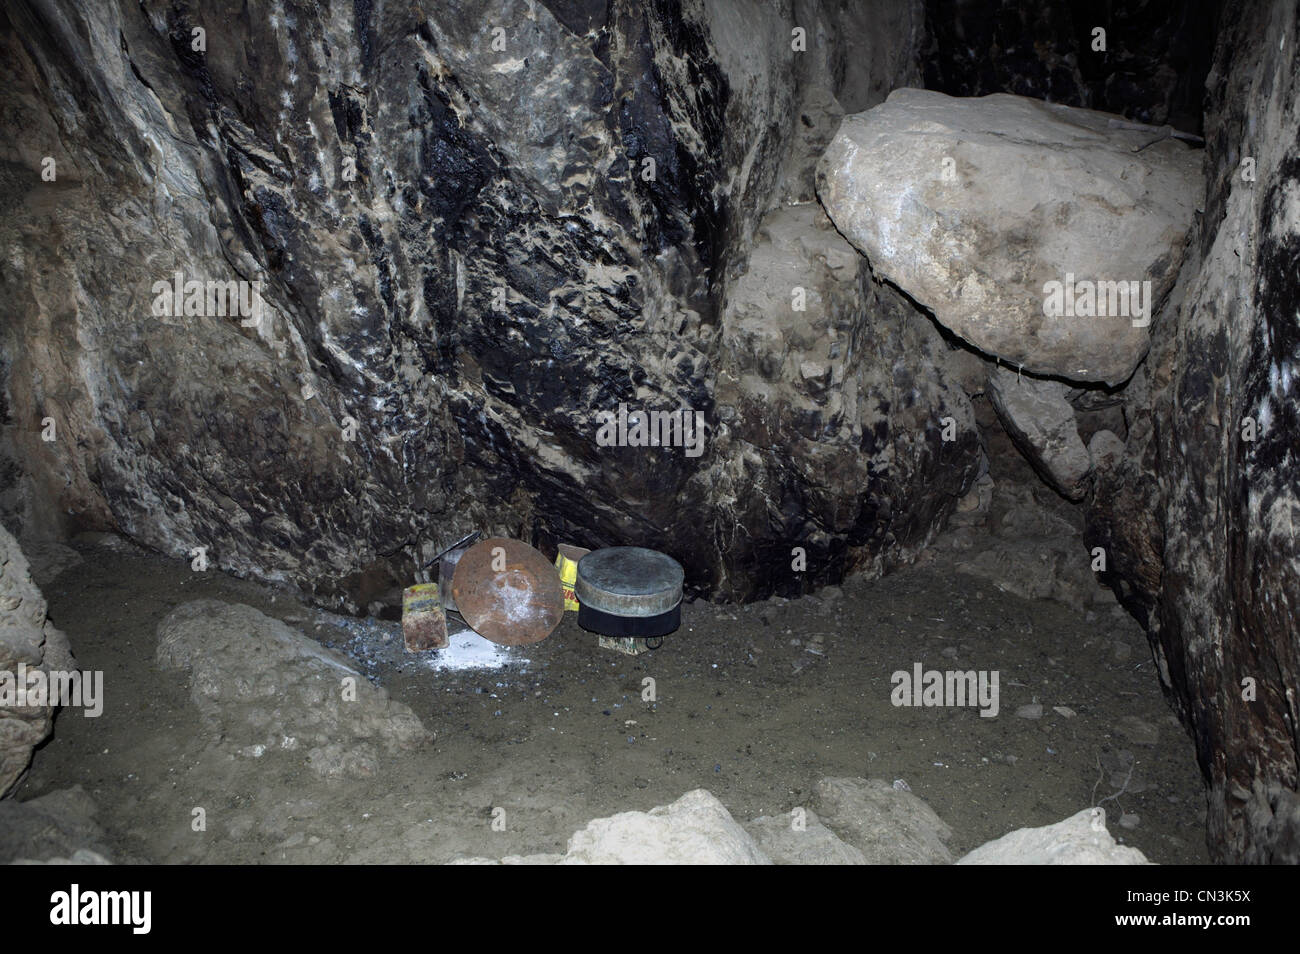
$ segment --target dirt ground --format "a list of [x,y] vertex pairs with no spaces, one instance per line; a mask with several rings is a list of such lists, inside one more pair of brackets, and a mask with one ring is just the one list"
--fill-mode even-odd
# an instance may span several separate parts
[[[683,627],[652,654],[634,657],[599,648],[570,613],[549,640],[513,651],[503,668],[443,672],[403,652],[397,623],[341,619],[307,606],[283,592],[136,550],[82,543],[84,561],[44,588],[52,618],[69,636],[81,667],[105,671],[105,712],[95,720],[65,711],[16,794],[22,800],[79,783],[95,798],[112,849],[124,858],[160,862],[442,862],[460,856],[562,852],[569,835],[592,818],[665,804],[696,787],[709,789],[742,821],[806,805],[816,780],[830,775],[902,779],[954,829],[953,857],[1016,828],[1054,823],[1100,801],[1114,836],[1160,863],[1204,863],[1203,802],[1192,746],[1164,703],[1141,629],[1118,609],[1081,616],[1055,601],[1021,599],[953,570],[943,558],[872,581],[857,579],[813,597],[743,606],[685,605]],[[247,760],[208,744],[182,675],[155,668],[156,627],[174,606],[201,596],[249,604],[352,656],[363,671],[416,711],[437,741],[407,758],[385,758],[376,777],[362,781],[319,779],[290,751]],[[926,668],[999,671],[1000,714],[983,719],[976,708],[902,708],[891,705],[891,673]],[[1040,719],[1018,717],[1017,708],[1037,701],[1045,708]],[[195,807],[205,809],[206,831],[192,830]],[[1117,825],[1121,810],[1139,818],[1131,831]],[[646,677],[654,679],[655,702],[642,701]]]

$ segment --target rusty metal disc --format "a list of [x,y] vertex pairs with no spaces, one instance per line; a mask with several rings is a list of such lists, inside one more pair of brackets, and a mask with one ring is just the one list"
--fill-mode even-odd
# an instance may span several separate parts
[[539,551],[519,541],[506,538],[490,538],[477,543],[464,553],[455,568],[451,590],[459,613],[475,631],[495,643],[511,646],[535,643],[549,636],[561,621],[564,610],[564,596],[559,576],[555,568]]

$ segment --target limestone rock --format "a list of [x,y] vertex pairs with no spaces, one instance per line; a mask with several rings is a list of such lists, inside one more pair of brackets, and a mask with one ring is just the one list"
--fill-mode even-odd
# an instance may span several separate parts
[[777,864],[808,865],[860,865],[868,863],[862,851],[840,839],[836,834],[824,825],[812,810],[805,810],[804,827],[797,829],[792,826],[792,817],[788,815],[756,818],[745,826],[763,852]]
[[1088,443],[1087,451],[1094,469],[1113,469],[1124,456],[1124,443],[1116,434],[1109,430],[1102,429],[1093,434]]
[[[762,461],[801,502],[796,511],[771,512],[772,493],[756,491],[751,464],[730,472],[728,508],[742,525],[781,519],[787,538],[807,541],[809,581],[818,585],[837,580],[830,567],[871,567],[908,558],[925,542],[922,529],[937,524],[976,477],[980,452],[973,411],[965,393],[940,368],[947,347],[929,321],[907,306],[894,291],[873,284],[863,259],[835,229],[819,205],[778,208],[763,218],[745,273],[736,280],[726,296],[721,327],[727,345],[719,360],[718,413],[729,422],[717,445],[736,461]],[[875,487],[915,515],[904,522],[891,510],[870,512],[862,503],[846,503],[845,487]],[[798,459],[771,460],[771,451],[793,436],[802,449]],[[844,533],[860,533],[856,543],[832,556],[826,545]],[[895,546],[881,550],[887,534]],[[945,441],[945,420],[953,422]]]
[[108,864],[115,854],[106,846],[106,836],[96,820],[96,806],[92,798],[78,785],[22,802],[11,799],[0,800],[0,863],[39,863]]
[[625,812],[603,819],[595,819],[571,837],[562,864],[772,864],[756,842],[732,817],[723,805],[707,790],[697,789],[687,793],[671,804],[643,812]]
[[1138,849],[1117,844],[1106,829],[1104,809],[1090,807],[1061,822],[1039,828],[1021,828],[977,848],[957,861],[958,865],[1141,865],[1150,863]]
[[633,811],[593,820],[570,837],[565,855],[539,854],[500,858],[472,857],[456,859],[453,864],[493,865],[498,864],[564,864],[772,864],[751,835],[735,821],[725,807],[708,790],[695,789],[668,805],[654,808],[647,812]]
[[[0,679],[4,679],[9,693],[16,689],[20,664],[28,669],[69,670],[75,665],[66,636],[47,619],[45,600],[30,575],[27,561],[15,538],[4,528],[0,526]],[[6,794],[27,769],[33,749],[50,734],[55,710],[49,705],[18,705],[15,697],[10,704],[0,701],[0,796]]]
[[[1149,131],[1112,128],[1109,115],[1005,94],[966,99],[915,89],[900,89],[878,107],[845,118],[819,166],[818,194],[838,228],[867,256],[875,270],[932,311],[939,322],[981,350],[1034,373],[1113,384],[1127,380],[1147,351],[1150,314],[1172,288],[1192,222],[1199,182],[1199,154],[1182,143]],[[1049,282],[1069,283],[1074,282],[1150,282],[1149,310],[1142,314],[1108,314],[1049,317],[1044,311]]]
[[1079,538],[1071,538],[1063,541],[1037,539],[1020,542],[1007,540],[985,541],[970,557],[959,562],[956,567],[960,572],[987,579],[1003,591],[1028,599],[1051,599],[1081,610],[1099,588],[1092,578]]
[[790,815],[759,818],[742,828],[716,798],[702,788],[687,793],[671,804],[642,812],[626,812],[590,822],[570,838],[565,855],[506,856],[500,859],[473,857],[456,859],[453,864],[807,864],[947,863],[952,860],[943,842],[951,837],[951,830],[915,795],[882,782],[859,779],[825,779],[816,787],[823,817],[807,809],[804,831],[792,830]]
[[559,854],[551,854],[543,853],[523,856],[505,856],[499,860],[480,856],[453,859],[447,864],[454,865],[470,865],[474,866],[487,865],[551,865],[560,863],[564,856]]
[[[370,777],[379,771],[379,751],[391,754],[410,751],[432,737],[407,705],[390,700],[385,689],[373,685],[347,661],[294,629],[248,606],[200,599],[179,606],[159,624],[156,659],[161,668],[187,672],[191,698],[201,712],[214,741],[222,740],[247,758],[274,757],[278,751],[303,759],[312,770],[323,776]],[[356,699],[345,698],[345,679]]]
[[1072,500],[1081,500],[1087,489],[1087,480],[1092,468],[1092,460],[1078,433],[1074,411],[1066,398],[1067,386],[1059,382],[1032,378],[999,367],[988,379],[988,395],[1011,439],[1040,474],[1055,488]]
[[815,804],[821,821],[847,843],[861,851],[867,864],[946,864],[953,860],[945,843],[952,837],[952,831],[924,801],[910,791],[895,787],[883,780],[854,778],[825,778],[816,785]]
[[52,857],[45,860],[17,859],[10,863],[16,865],[112,865],[109,860],[99,853],[86,849],[78,849],[69,857]]
[[1052,599],[1082,611],[1087,604],[1095,602],[1113,602],[1113,598],[1099,582],[1091,567],[1088,550],[1077,526],[1057,511],[1050,509],[1038,500],[1032,490],[1005,480],[994,489],[985,532],[958,550],[954,565],[956,571],[988,580],[1003,591],[1028,599]]

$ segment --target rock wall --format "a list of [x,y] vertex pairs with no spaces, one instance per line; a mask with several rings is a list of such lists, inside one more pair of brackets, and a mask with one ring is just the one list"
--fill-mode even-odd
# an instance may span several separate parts
[[[2,81],[0,323],[0,515],[25,537],[112,527],[157,550],[187,558],[202,546],[209,565],[243,576],[292,582],[323,603],[359,610],[392,595],[424,559],[472,527],[547,543],[649,544],[680,557],[693,592],[742,599],[837,579],[848,569],[908,558],[974,477],[974,431],[944,444],[938,420],[966,417],[963,395],[914,383],[932,378],[932,359],[906,345],[910,306],[880,303],[869,275],[850,267],[837,320],[853,344],[808,377],[782,362],[760,361],[772,410],[751,414],[723,376],[744,362],[728,303],[743,295],[751,241],[774,206],[812,197],[810,151],[835,131],[841,98],[858,110],[918,76],[921,4],[662,0],[653,3],[493,0],[449,4],[77,2],[22,0],[0,14]],[[708,428],[704,450],[598,446],[596,414],[629,409],[699,411]],[[187,282],[247,282],[247,312],[184,290]],[[797,313],[786,287],[774,331],[800,334],[831,319]],[[791,573],[791,547],[808,548],[808,573]]]
[[1189,253],[1171,305],[1153,327],[1148,361],[1125,393],[1129,430],[1123,458],[1098,472],[1089,508],[1089,546],[1104,546],[1120,598],[1148,627],[1163,682],[1193,735],[1209,792],[1208,843],[1215,858],[1229,862],[1300,862],[1300,537],[1300,425],[1294,392],[1300,360],[1300,202],[1300,23],[1293,3],[1241,3],[1226,10],[1207,90],[1206,191],[1199,248]]

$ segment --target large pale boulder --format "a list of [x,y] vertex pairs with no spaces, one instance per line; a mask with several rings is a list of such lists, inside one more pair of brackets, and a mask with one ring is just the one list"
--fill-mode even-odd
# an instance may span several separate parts
[[744,827],[753,836],[764,853],[777,864],[804,865],[863,865],[868,862],[862,851],[841,839],[830,829],[824,825],[813,811],[805,810],[801,816],[784,815],[758,817]]
[[567,853],[559,864],[772,864],[752,837],[735,821],[725,807],[708,791],[696,788],[669,805],[655,808],[648,812],[623,812],[608,818],[594,820],[570,838]]
[[904,787],[897,787],[878,779],[844,778],[825,778],[816,785],[815,802],[822,822],[846,842],[860,850],[868,864],[948,864],[953,860],[945,843],[952,837],[952,831],[923,800]]
[[25,698],[19,699],[16,692],[19,674],[35,669],[50,670],[72,670],[74,663],[66,636],[47,619],[45,600],[30,574],[27,560],[14,537],[0,526],[0,796],[5,795],[27,769],[33,751],[51,732],[55,708],[47,704],[33,705]]
[[958,861],[958,865],[1137,865],[1150,864],[1145,856],[1137,849],[1117,844],[1107,830],[1104,809],[1090,807],[1059,823],[1038,828],[1021,828],[977,848]]
[[[1116,385],[1128,379],[1147,350],[1150,313],[1173,286],[1200,191],[1199,152],[1157,130],[1129,128],[1116,116],[1004,94],[966,99],[915,89],[899,89],[884,104],[845,119],[818,167],[818,194],[837,227],[870,260],[874,270],[935,313],[936,320],[978,348],[1032,372]],[[1104,306],[1109,313],[1088,316],[1083,282],[1150,282],[1126,317],[1103,287],[1092,310]],[[1062,298],[1080,307],[1049,317],[1051,282],[1060,282]]]
[[408,706],[390,699],[385,689],[373,685],[346,660],[303,634],[249,606],[198,599],[178,607],[159,625],[156,657],[160,668],[188,672],[191,698],[200,711],[214,741],[231,745],[241,757],[262,758],[281,751],[301,760],[317,774],[326,777],[369,777],[378,771],[380,754],[410,751],[432,737]]
[[564,855],[540,854],[500,858],[468,857],[455,859],[451,864],[468,865],[518,865],[653,864],[658,865],[711,864],[720,865],[773,863],[755,840],[711,793],[703,789],[696,789],[685,794],[671,804],[654,808],[647,812],[631,811],[593,820],[571,836]]

